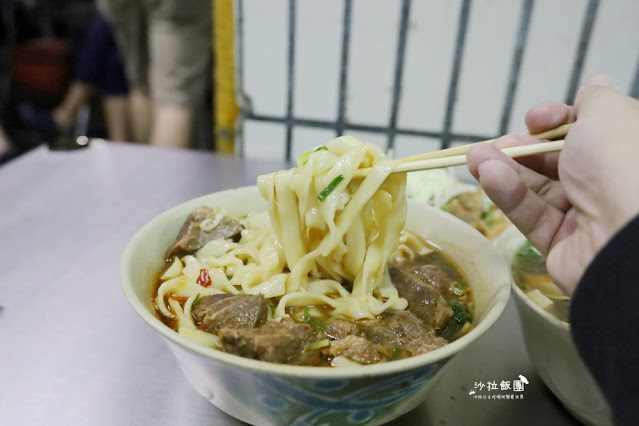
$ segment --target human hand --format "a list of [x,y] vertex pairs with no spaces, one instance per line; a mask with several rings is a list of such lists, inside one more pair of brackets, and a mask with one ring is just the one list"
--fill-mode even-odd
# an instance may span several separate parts
[[547,266],[550,276],[572,294],[585,270],[598,252],[610,238],[639,212],[639,102],[618,92],[609,78],[600,76],[589,79],[578,92],[574,106],[557,103],[544,103],[530,110],[526,116],[526,123],[530,133],[537,133],[567,123],[574,123],[566,137],[562,152],[521,158],[516,161],[506,156],[498,148],[538,143],[535,138],[519,135],[507,135],[490,144],[479,144],[467,152],[469,170],[478,180],[487,194],[537,249],[547,256]]

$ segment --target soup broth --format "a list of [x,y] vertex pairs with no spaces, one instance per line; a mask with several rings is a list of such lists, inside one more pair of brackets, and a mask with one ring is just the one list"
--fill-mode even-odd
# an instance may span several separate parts
[[[406,231],[402,231],[399,246],[386,265],[385,273],[388,283],[404,302],[405,309],[382,309],[376,316],[355,318],[336,311],[342,306],[333,302],[352,296],[353,284],[345,279],[339,283],[321,278],[308,281],[308,304],[302,298],[291,305],[285,304],[287,295],[274,293],[277,282],[268,286],[258,283],[255,287],[264,291],[243,291],[242,281],[238,277],[248,266],[249,272],[265,262],[274,261],[266,256],[251,254],[248,246],[256,220],[250,215],[241,218],[219,217],[212,222],[227,228],[227,232],[219,232],[216,239],[205,242],[204,246],[195,249],[183,240],[187,234],[193,240],[203,240],[197,233],[211,232],[209,218],[221,214],[219,209],[202,208],[190,216],[183,227],[178,240],[167,252],[167,265],[158,276],[152,295],[158,317],[169,327],[193,341],[228,353],[264,361],[296,365],[331,366],[363,365],[396,360],[428,352],[459,338],[472,328],[474,305],[472,291],[467,279],[454,262],[437,248]],[[389,290],[382,284],[372,293],[383,307]],[[223,256],[235,249],[240,261],[231,261]],[[311,296],[312,292],[321,293],[322,297]],[[197,226],[188,220],[199,222]],[[279,306],[285,306],[280,314]]]
[[526,242],[515,255],[511,268],[513,276],[515,282],[532,301],[558,319],[565,322],[569,322],[570,299],[552,280],[549,276],[546,267],[546,258],[529,243],[531,242]]

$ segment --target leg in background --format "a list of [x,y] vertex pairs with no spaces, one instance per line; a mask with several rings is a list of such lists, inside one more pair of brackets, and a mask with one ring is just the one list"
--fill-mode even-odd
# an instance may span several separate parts
[[147,143],[149,140],[151,123],[152,105],[148,95],[138,90],[133,90],[129,97],[129,106],[131,130],[131,135],[134,141],[138,142]]
[[128,109],[129,101],[127,96],[105,96],[102,103],[104,112],[108,136],[109,139],[117,141],[127,141],[131,140],[129,128],[129,118]]
[[[146,6],[147,0],[98,0],[98,6],[102,13],[107,17],[115,36],[115,43],[119,48],[119,59],[123,62],[129,93],[127,104],[124,110],[127,114],[129,140],[145,143],[149,141],[152,111],[152,105],[149,98],[148,69],[149,63]],[[117,79],[103,80],[102,89],[104,96],[123,96],[122,92],[118,90]],[[117,76],[117,73],[109,72],[106,76]],[[116,64],[115,60],[106,62],[108,64]],[[105,105],[105,112],[110,108]],[[112,135],[113,140],[119,138]],[[107,125],[110,118],[106,117]]]
[[154,107],[152,128],[150,142],[154,145],[169,147],[191,147],[195,111],[203,104],[211,76],[210,72],[211,56],[211,1],[187,0],[184,1],[158,1],[149,6],[149,49],[152,66],[149,71],[149,79]]
[[165,147],[186,148],[190,146],[192,134],[194,117],[194,109],[179,105],[164,103],[154,103],[153,122],[150,140],[152,145]]
[[123,141],[131,141],[131,116],[129,113],[129,90],[122,57],[117,47],[115,40],[112,36],[106,46],[104,57],[104,66],[100,84],[100,89],[102,96],[103,109],[108,138],[112,140]]

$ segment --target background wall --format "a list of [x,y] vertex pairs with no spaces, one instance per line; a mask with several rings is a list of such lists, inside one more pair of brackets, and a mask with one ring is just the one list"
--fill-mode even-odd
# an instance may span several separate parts
[[[524,0],[473,0],[471,4],[451,130],[456,133],[492,136],[499,134],[500,126]],[[440,132],[444,124],[462,0],[412,0],[410,9],[402,87],[397,118],[398,127]],[[532,13],[508,130],[512,132],[525,132],[524,114],[532,106],[546,100],[566,100],[585,15],[589,4],[587,0],[537,0],[532,2]],[[347,121],[386,127],[390,123],[394,73],[402,2],[387,0],[353,0],[345,115]],[[296,0],[294,91],[292,110],[294,117],[322,120],[337,120],[339,75],[344,0]],[[289,5],[287,0],[243,0],[243,91],[250,98],[254,114],[285,117],[287,110],[287,72]],[[621,90],[629,92],[635,79],[639,48],[639,0],[600,0],[587,53],[584,58],[582,78],[593,73],[606,73],[614,77]],[[285,152],[286,124],[247,120],[244,126],[244,152],[246,156],[282,158]],[[294,126],[292,158],[312,146],[324,143],[336,136],[334,130]],[[401,156],[439,149],[440,139],[403,135],[395,138],[395,156]],[[384,134],[355,131],[344,132],[386,148],[388,137]]]

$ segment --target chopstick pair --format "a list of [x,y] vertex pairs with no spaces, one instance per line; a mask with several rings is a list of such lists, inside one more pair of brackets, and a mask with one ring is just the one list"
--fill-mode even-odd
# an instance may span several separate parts
[[[392,173],[398,173],[425,170],[463,165],[467,163],[466,157],[466,153],[472,146],[482,143],[493,143],[495,139],[483,141],[469,144],[436,151],[403,158],[399,160],[401,164],[394,169]],[[556,140],[556,141],[506,148],[500,150],[512,158],[516,158],[525,156],[559,151],[563,148],[564,140]],[[525,134],[540,140],[544,140],[555,139],[565,137],[572,124],[566,124],[544,132],[532,134]],[[354,175],[358,177],[365,177],[370,169],[361,169]]]

